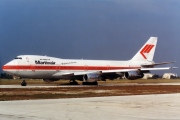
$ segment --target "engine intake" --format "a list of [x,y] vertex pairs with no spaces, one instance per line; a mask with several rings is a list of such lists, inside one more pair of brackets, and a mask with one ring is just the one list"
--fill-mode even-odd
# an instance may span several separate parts
[[83,77],[84,82],[98,82],[96,81],[100,80],[100,75],[96,73],[88,73],[90,74],[85,74]]
[[138,71],[130,71],[125,73],[125,77],[130,80],[134,80],[137,79],[145,77],[144,76],[143,71],[142,73],[139,69]]

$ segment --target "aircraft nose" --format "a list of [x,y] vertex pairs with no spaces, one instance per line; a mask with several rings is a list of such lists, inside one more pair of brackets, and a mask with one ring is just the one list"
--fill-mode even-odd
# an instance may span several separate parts
[[2,70],[6,73],[13,75],[15,75],[16,71],[17,73],[16,65],[17,67],[17,62],[13,60],[13,61],[8,62],[8,63],[3,66],[2,65]]

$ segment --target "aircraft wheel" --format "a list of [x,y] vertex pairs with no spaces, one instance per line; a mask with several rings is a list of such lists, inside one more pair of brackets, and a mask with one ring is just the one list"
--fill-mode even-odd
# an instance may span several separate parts
[[25,80],[24,79],[21,83],[21,86],[26,86],[27,84]]
[[70,81],[70,85],[78,85],[78,82],[74,80],[71,82]]

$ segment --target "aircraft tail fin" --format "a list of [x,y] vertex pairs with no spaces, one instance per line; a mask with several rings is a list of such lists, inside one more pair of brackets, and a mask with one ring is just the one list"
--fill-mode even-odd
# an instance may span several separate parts
[[150,37],[149,39],[143,46],[136,54],[131,60],[136,61],[153,61],[153,59],[157,43],[157,37]]

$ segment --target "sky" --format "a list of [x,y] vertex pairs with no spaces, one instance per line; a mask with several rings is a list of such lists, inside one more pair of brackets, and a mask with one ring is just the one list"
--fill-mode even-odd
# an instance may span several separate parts
[[[72,59],[78,59],[113,60],[130,60],[151,36],[158,37],[158,42],[154,59],[155,62],[178,61],[174,64],[164,66],[173,66],[180,67],[180,56],[178,53],[180,50],[180,7],[180,0],[0,0],[0,66],[2,66],[19,55],[25,55],[29,54],[34,55],[44,55],[61,58]],[[174,72],[180,75],[180,69],[165,71],[166,72]]]

